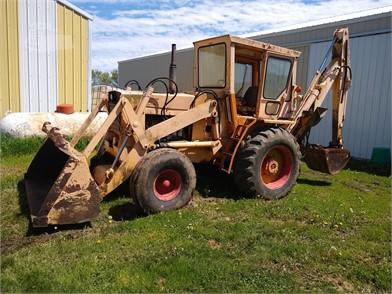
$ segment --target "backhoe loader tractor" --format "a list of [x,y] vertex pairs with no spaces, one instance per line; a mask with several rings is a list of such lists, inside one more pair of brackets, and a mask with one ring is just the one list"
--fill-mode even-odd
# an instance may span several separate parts
[[[278,199],[287,195],[294,185],[299,174],[301,156],[309,167],[318,171],[334,174],[344,168],[351,154],[343,148],[342,131],[348,90],[351,82],[351,73],[349,61],[348,28],[335,30],[329,51],[306,91],[302,93],[296,81],[297,63],[300,52],[266,43],[227,35],[202,40],[194,43],[194,81],[195,91],[191,93],[178,93],[175,81],[175,53],[173,49],[169,78],[158,78],[150,82],[143,91],[137,81],[130,81],[125,89],[115,89],[102,96],[100,102],[70,141],[66,140],[59,129],[49,123],[44,124],[43,129],[47,134],[47,138],[30,165],[25,176],[26,191],[33,227],[43,227],[53,224],[69,224],[89,221],[98,215],[100,201],[118,186],[129,179],[130,194],[147,214],[181,208],[189,202],[196,185],[196,176],[193,163],[209,162],[233,177],[238,189],[239,196],[260,197],[267,199]],[[325,114],[327,109],[321,106],[330,90],[332,94],[332,137],[329,147],[308,144],[309,132]],[[83,151],[76,151],[75,146],[99,111],[108,111],[108,117]],[[163,86],[165,90],[160,93],[153,90]],[[330,51],[332,58],[328,64],[327,57]]]

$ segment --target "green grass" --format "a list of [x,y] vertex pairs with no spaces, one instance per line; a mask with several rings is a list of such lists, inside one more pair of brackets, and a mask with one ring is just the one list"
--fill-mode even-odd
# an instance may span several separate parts
[[87,227],[62,230],[49,229],[49,233],[31,234],[28,223],[26,200],[19,196],[17,184],[21,179],[42,140],[37,138],[18,140],[1,137],[1,216],[1,292],[230,292],[391,292],[391,227],[390,200],[391,182],[390,178],[347,169],[333,177],[314,172],[303,166],[298,183],[288,197],[279,201],[264,201],[260,199],[244,199],[236,192],[229,177],[204,166],[198,166],[198,184],[194,199],[190,205],[182,210],[146,217],[137,212],[127,197],[124,187],[102,203],[100,216]]

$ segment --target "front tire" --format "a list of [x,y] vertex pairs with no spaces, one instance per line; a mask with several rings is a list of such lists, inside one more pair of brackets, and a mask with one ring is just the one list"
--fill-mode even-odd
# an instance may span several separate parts
[[180,208],[186,205],[191,200],[196,184],[196,174],[192,163],[184,154],[172,149],[158,149],[147,154],[145,159],[139,164],[141,165],[137,167],[137,171],[131,182],[133,185],[133,192],[139,204],[147,214],[151,214]]
[[244,148],[240,150],[236,158],[234,169],[234,178],[237,188],[247,196],[253,197],[260,196],[266,199],[273,200],[282,198],[288,194],[295,184],[299,174],[300,162],[300,153],[298,144],[293,136],[285,130],[281,128],[270,128],[257,134],[246,142]]

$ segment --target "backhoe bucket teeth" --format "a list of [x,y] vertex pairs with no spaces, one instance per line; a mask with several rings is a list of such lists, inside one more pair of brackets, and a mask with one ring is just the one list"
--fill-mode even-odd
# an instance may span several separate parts
[[60,224],[69,224],[86,222],[96,217],[99,213],[99,206],[101,199],[97,184],[91,176],[86,158],[72,147],[54,128],[48,134],[47,138],[34,158],[25,175],[25,188],[33,227],[45,227],[49,225]]
[[310,145],[305,148],[305,152],[304,160],[310,169],[333,175],[341,171],[347,164],[350,158],[350,153],[348,150],[344,149],[329,147],[325,147],[318,145]]

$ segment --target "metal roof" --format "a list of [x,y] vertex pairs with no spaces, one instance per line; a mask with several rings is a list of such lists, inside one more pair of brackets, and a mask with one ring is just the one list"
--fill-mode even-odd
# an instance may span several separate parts
[[57,2],[62,4],[73,10],[84,17],[90,20],[93,20],[93,16],[87,12],[81,9],[73,4],[67,0],[56,0]]

